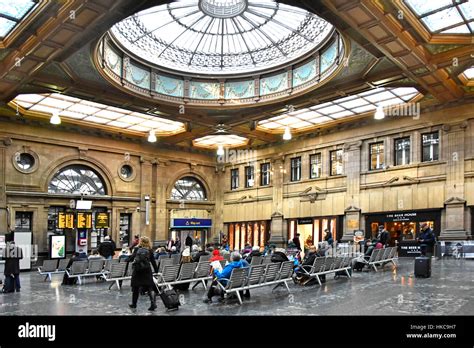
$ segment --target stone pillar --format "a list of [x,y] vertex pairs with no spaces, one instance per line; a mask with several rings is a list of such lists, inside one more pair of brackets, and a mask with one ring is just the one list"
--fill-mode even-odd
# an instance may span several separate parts
[[362,141],[357,141],[355,142],[347,143],[344,147],[344,157],[345,161],[344,165],[344,169],[346,176],[346,187],[347,187],[345,203],[346,208],[345,213],[343,237],[342,236],[341,241],[353,241],[354,231],[360,229],[361,210],[360,209],[360,182],[361,160],[361,151]]
[[210,238],[211,241],[213,241],[216,237],[218,241],[221,233],[225,233],[224,226],[224,201],[225,177],[225,166],[219,164],[216,168],[216,173],[214,178],[215,190],[215,201],[212,232]]
[[6,195],[6,165],[7,161],[6,154],[6,149],[11,143],[11,139],[7,138],[0,138],[0,231],[7,232],[9,231],[8,220],[7,202]]
[[154,233],[154,240],[168,240],[168,215],[166,202],[168,197],[167,196],[167,186],[169,181],[169,177],[165,174],[168,172],[167,168],[169,165],[169,163],[160,161],[158,164],[158,169],[156,175],[155,200],[156,199],[155,207],[156,221],[156,227]]
[[467,239],[468,234],[465,224],[465,216],[466,204],[464,188],[464,162],[465,156],[464,149],[465,133],[467,126],[467,122],[457,123],[458,124],[444,125],[442,128],[441,146],[444,151],[441,152],[446,160],[446,180],[445,193],[448,198],[445,202],[446,224],[446,228],[440,232],[439,240],[446,240]]
[[285,226],[283,212],[283,182],[285,165],[283,156],[277,158],[272,160],[273,174],[272,183],[273,181],[273,196],[272,205],[271,226],[270,230],[271,234],[269,242],[278,246],[279,247],[284,246],[287,241],[287,232]]
[[[153,177],[153,168],[152,159],[143,157],[140,158],[141,168],[141,185],[140,190],[141,194],[140,211],[140,227],[139,232],[133,232],[138,233],[142,236],[149,236],[153,241],[154,234],[152,228],[154,224],[153,217],[155,215],[153,209],[154,205],[152,200],[157,198],[154,197],[154,193],[152,189]],[[149,225],[146,224],[146,206],[147,204],[146,197],[149,196]]]

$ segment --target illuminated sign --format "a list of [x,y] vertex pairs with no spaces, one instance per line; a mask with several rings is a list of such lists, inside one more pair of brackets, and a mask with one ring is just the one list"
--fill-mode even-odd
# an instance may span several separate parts
[[109,226],[109,214],[107,213],[96,213],[95,218],[95,227],[98,228],[108,228]]
[[69,229],[73,229],[74,227],[74,214],[70,213],[67,213],[62,212],[58,213],[58,228],[61,229],[65,229],[65,228]]
[[172,228],[208,228],[212,227],[212,220],[210,219],[185,219],[179,218],[181,219],[172,219]]
[[92,228],[92,214],[90,213],[77,213],[77,228],[84,228],[88,229]]

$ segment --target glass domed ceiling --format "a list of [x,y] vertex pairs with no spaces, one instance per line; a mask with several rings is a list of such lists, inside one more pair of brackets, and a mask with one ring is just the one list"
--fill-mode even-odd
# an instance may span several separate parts
[[324,44],[333,31],[333,26],[316,15],[301,9],[276,2],[272,0],[181,0],[147,9],[131,16],[113,26],[111,32],[116,41],[132,54],[141,59],[164,68],[198,74],[236,74],[265,70],[296,60]]

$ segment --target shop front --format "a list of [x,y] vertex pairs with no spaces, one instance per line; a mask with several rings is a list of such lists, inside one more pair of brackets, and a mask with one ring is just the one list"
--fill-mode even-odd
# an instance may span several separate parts
[[245,248],[245,244],[249,244],[253,246],[259,246],[261,249],[265,247],[265,245],[269,239],[269,235],[270,221],[252,221],[250,222],[243,222],[227,223],[226,225],[228,233],[227,240],[228,238],[229,248],[232,250],[241,250]]
[[176,238],[179,237],[181,244],[181,252],[185,247],[185,240],[189,235],[192,239],[194,244],[202,247],[206,245],[208,238],[209,231],[212,227],[212,219],[184,218],[171,218],[170,239],[176,241]]
[[441,214],[441,210],[415,210],[413,211],[406,211],[388,212],[377,214],[365,214],[366,224],[366,238],[376,239],[378,234],[378,228],[381,224],[390,234],[390,245],[394,246],[398,245],[399,249],[399,256],[404,257],[420,256],[419,242],[418,244],[417,239],[420,234],[420,228],[422,223],[427,223],[438,238],[440,232]]
[[331,216],[327,217],[312,217],[292,219],[288,219],[288,240],[293,239],[298,232],[302,248],[304,246],[317,245],[320,241],[324,240],[325,235],[324,232],[326,229],[331,232],[334,240],[339,240],[342,235],[343,228],[342,227],[342,217],[338,216]]

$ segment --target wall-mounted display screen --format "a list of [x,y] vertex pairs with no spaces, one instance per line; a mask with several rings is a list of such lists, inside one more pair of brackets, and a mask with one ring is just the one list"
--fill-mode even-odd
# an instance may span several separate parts
[[65,258],[66,256],[66,237],[62,235],[54,235],[50,236],[50,259],[58,259]]

